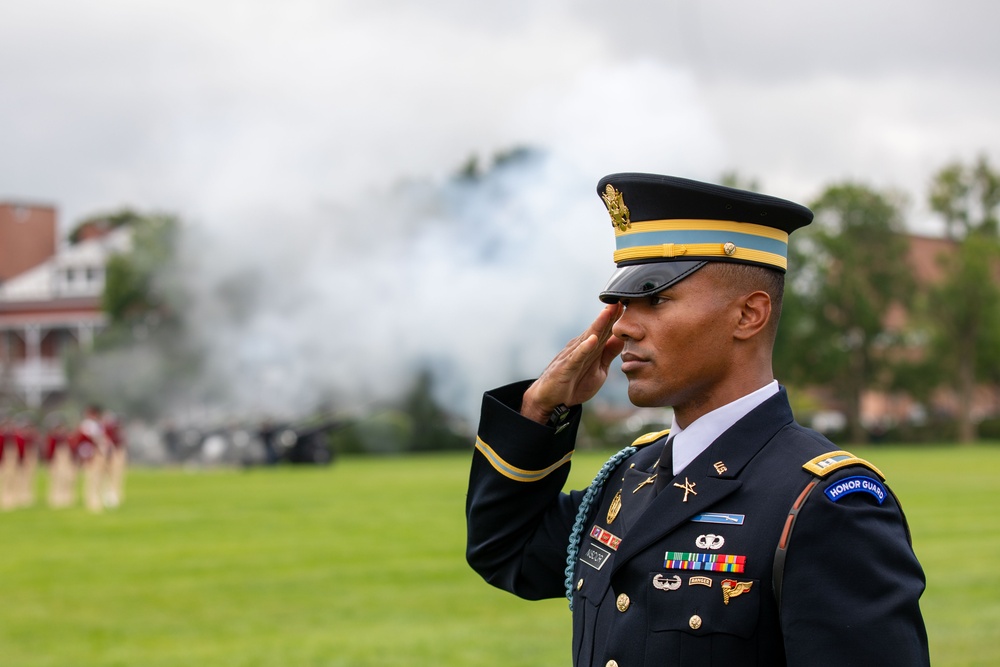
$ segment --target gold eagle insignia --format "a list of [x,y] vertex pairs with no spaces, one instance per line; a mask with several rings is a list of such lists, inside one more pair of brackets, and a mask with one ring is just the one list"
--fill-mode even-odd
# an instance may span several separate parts
[[623,200],[622,193],[614,188],[611,184],[607,184],[605,191],[601,196],[607,207],[614,227],[622,232],[628,230],[630,226],[630,212]]

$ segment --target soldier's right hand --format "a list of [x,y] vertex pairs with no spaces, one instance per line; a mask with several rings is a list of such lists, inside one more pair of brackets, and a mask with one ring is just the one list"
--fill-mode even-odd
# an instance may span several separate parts
[[606,380],[611,361],[622,352],[624,342],[612,335],[612,327],[625,309],[619,302],[605,307],[586,331],[568,343],[524,394],[520,411],[522,415],[539,423],[546,423],[554,409],[561,405],[572,406],[584,403],[595,395]]

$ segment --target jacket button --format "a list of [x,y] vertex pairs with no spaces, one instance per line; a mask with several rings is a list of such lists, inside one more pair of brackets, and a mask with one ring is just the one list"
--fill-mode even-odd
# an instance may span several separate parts
[[616,660],[612,659],[606,663],[605,667],[618,667],[618,664]]
[[630,599],[627,594],[622,593],[618,597],[616,601],[617,608],[621,612],[627,611],[630,605]]
[[578,590],[578,591],[582,589],[584,583],[584,579],[582,578],[580,579],[579,579],[576,585],[576,590]]
[[698,630],[702,625],[702,620],[700,616],[696,614],[691,616],[689,620],[689,624],[690,628],[694,630]]

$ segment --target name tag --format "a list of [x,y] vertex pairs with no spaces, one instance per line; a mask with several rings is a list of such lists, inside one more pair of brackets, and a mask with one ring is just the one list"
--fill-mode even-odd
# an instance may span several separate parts
[[592,544],[583,548],[580,560],[586,564],[597,570],[601,569],[610,555],[610,552]]

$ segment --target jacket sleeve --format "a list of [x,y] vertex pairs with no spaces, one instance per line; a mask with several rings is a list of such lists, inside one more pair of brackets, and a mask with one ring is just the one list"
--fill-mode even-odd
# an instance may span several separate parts
[[568,474],[581,408],[573,407],[565,428],[560,431],[522,417],[519,413],[521,397],[531,382],[522,382],[488,392],[484,397],[479,430],[472,462],[466,507],[467,529],[467,562],[490,584],[527,599],[562,597],[567,543],[583,492],[561,493]]
[[862,467],[843,469],[827,479],[821,479],[801,510],[789,543],[782,590],[780,616],[789,667],[821,667],[827,665],[929,665],[927,637],[918,602],[925,586],[924,574],[911,547],[905,519],[897,499],[878,478]]

